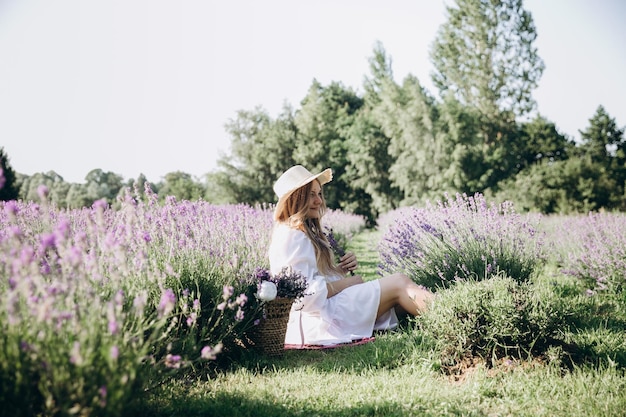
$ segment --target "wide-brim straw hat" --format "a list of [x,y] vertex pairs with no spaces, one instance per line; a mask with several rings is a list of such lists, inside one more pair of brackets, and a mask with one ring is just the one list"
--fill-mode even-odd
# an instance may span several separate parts
[[323,185],[331,181],[333,177],[332,174],[332,169],[328,168],[318,174],[314,174],[301,165],[295,165],[283,173],[278,179],[272,188],[280,199],[288,195],[292,192],[316,179]]

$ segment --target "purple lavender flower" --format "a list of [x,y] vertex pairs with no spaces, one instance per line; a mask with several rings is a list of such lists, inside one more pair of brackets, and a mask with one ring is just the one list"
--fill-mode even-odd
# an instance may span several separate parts
[[100,396],[100,400],[99,405],[104,408],[106,405],[107,393],[107,389],[105,385],[104,385],[100,387],[98,391]]
[[166,367],[174,369],[178,369],[181,367],[182,363],[182,357],[179,355],[166,354],[165,360],[164,363]]
[[119,355],[119,349],[116,345],[112,345],[110,349],[110,353],[109,354],[111,359],[115,361],[118,359]]
[[224,346],[220,343],[215,346],[216,347],[207,346],[203,347],[201,351],[201,358],[205,360],[215,360],[217,356],[217,354],[221,353],[223,347]]
[[176,301],[176,297],[174,293],[171,289],[166,289],[163,293],[158,307],[159,317],[165,316],[171,313],[174,309]]
[[332,229],[328,228],[327,227],[327,231],[325,234],[328,240],[330,247],[339,259],[345,255],[345,251],[338,243],[335,237]]

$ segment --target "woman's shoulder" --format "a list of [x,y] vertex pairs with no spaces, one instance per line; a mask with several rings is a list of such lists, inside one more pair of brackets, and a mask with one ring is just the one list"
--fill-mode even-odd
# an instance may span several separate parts
[[272,236],[272,243],[275,245],[284,245],[291,246],[305,244],[310,241],[306,234],[302,231],[289,226],[288,224],[280,223],[275,225]]
[[285,223],[278,223],[274,226],[273,233],[274,236],[282,236],[294,238],[307,238],[306,234],[302,231],[298,229],[292,227]]

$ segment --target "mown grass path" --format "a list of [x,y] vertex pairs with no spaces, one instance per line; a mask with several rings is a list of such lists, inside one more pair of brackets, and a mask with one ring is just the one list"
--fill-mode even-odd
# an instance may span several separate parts
[[356,254],[359,266],[356,272],[357,273],[363,276],[364,280],[371,280],[379,277],[378,270],[378,266],[380,262],[378,251],[378,244],[382,235],[381,231],[375,230],[366,230],[355,235],[349,242],[346,249],[355,253]]

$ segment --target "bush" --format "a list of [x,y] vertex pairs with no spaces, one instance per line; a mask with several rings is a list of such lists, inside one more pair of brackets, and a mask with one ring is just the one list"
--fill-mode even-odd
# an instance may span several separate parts
[[240,271],[254,267],[265,257],[262,249],[270,237],[266,211],[240,206],[217,208],[207,204],[169,201],[163,206],[157,205],[155,196],[149,198],[147,204],[139,203],[128,195],[118,211],[113,211],[102,200],[89,209],[64,211],[47,205],[42,191],[43,204],[9,202],[0,204],[0,341],[0,415],[74,414],[117,415],[147,390],[189,366],[216,357],[222,340],[237,330],[236,325],[246,317],[248,301],[227,282],[237,283]]
[[435,300],[430,309],[417,318],[422,331],[436,341],[444,369],[456,369],[464,359],[479,356],[492,365],[498,358],[509,357],[524,359],[545,355],[555,347],[567,350],[567,346],[564,342],[564,332],[578,314],[577,305],[559,293],[558,287],[553,284],[541,285],[529,283],[521,283],[501,273],[482,281],[467,280],[455,286],[438,292]]
[[393,222],[389,214],[384,221],[387,226],[380,244],[382,273],[404,272],[416,282],[433,290],[450,286],[454,282],[467,279],[478,280],[487,278],[499,271],[503,271],[518,282],[527,281],[535,269],[544,259],[542,239],[530,217],[526,220],[515,212],[511,204],[507,203],[488,205],[484,197],[479,194],[472,197],[457,195],[456,199],[449,198],[444,202],[422,208],[406,208],[399,210]]
[[568,257],[562,262],[566,264],[564,272],[580,279],[594,292],[603,292],[618,295],[623,292],[626,285],[626,215],[622,213],[591,213],[586,216],[572,216],[565,219],[562,224],[559,235],[561,241],[570,242]]

